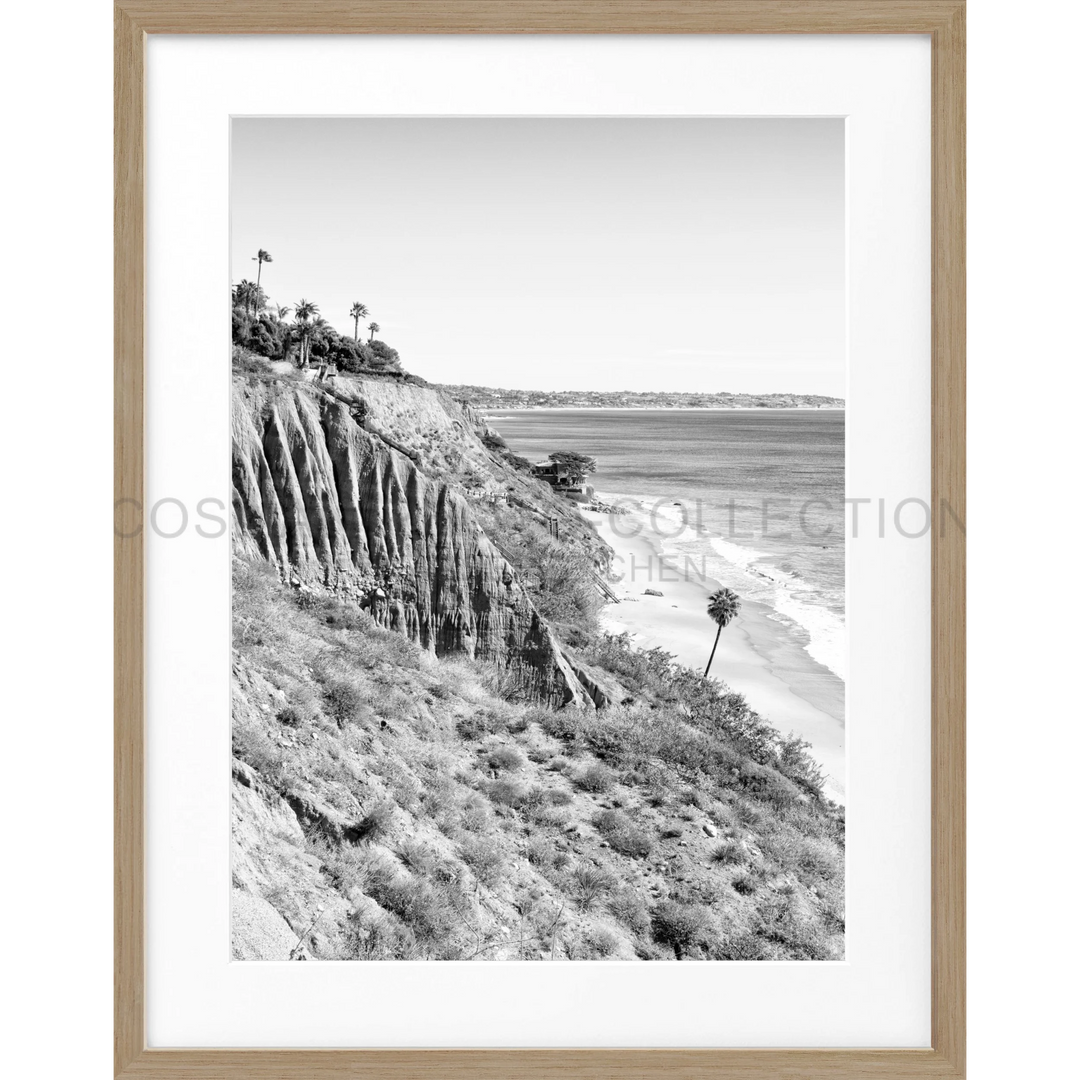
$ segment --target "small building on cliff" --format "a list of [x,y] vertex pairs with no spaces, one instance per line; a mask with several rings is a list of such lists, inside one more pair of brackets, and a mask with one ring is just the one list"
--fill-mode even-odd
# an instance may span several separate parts
[[575,501],[582,502],[590,501],[594,494],[592,487],[588,485],[578,469],[566,462],[545,459],[532,465],[533,475],[547,483],[556,490]]

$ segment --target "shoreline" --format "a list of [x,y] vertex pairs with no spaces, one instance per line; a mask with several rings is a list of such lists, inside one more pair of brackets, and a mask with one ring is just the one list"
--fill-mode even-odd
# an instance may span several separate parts
[[[743,600],[740,613],[720,635],[710,675],[744,696],[748,704],[783,735],[793,732],[810,744],[812,753],[827,774],[826,795],[842,804],[846,797],[846,748],[843,680],[811,656],[785,623],[773,617],[773,609],[763,602]],[[604,605],[600,618],[605,631],[629,634],[635,647],[663,649],[687,667],[703,671],[717,630],[706,612],[706,596],[721,583],[712,577],[692,578],[663,552],[663,534],[651,529],[647,513],[615,515],[578,509],[615,553],[613,569],[622,579],[609,585],[620,602]],[[641,502],[632,496],[596,493],[605,503],[617,499]],[[645,596],[646,588],[661,592],[660,596]],[[616,531],[615,521],[627,526]]]

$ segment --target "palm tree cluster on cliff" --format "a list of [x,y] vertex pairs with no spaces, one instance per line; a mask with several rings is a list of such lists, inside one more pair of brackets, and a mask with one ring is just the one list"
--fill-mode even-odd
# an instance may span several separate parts
[[[369,317],[370,312],[366,304],[355,300],[349,310],[349,317],[355,322],[352,340],[341,335],[321,315],[317,304],[303,297],[293,306],[279,305],[274,309],[269,308],[267,295],[261,286],[262,265],[274,262],[271,254],[261,247],[251,261],[257,261],[257,276],[254,282],[244,279],[233,288],[233,342],[269,359],[288,359],[295,353],[295,365],[301,368],[309,366],[313,359],[337,364],[347,371],[399,371],[399,357],[396,350],[375,338],[381,327],[373,320],[366,327],[370,335],[365,343],[359,335],[361,320]],[[291,311],[292,322],[285,322]]]
[[725,627],[733,620],[740,610],[740,599],[733,591],[722,586],[709,596],[707,604],[707,612],[709,616],[717,625],[718,629],[704,674],[707,678],[714,657],[720,634]]
[[298,330],[300,346],[299,367],[303,368],[307,365],[310,354],[310,346],[311,338],[315,328],[314,320],[319,314],[319,309],[316,304],[305,299],[301,299],[295,306],[294,320]]
[[358,331],[360,319],[368,317],[369,311],[367,306],[361,302],[357,301],[352,304],[349,314],[354,320],[354,341],[358,340]]

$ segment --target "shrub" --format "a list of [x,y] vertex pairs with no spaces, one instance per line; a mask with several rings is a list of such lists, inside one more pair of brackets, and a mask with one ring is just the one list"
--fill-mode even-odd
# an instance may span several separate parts
[[745,932],[733,937],[720,946],[718,959],[736,961],[765,960],[772,960],[777,958],[775,952],[765,940],[751,933]]
[[571,792],[561,788],[554,788],[548,794],[548,800],[552,806],[559,807],[565,806],[572,803],[574,797]]
[[487,785],[487,794],[493,803],[517,809],[521,808],[528,799],[529,791],[524,785],[519,782],[510,780],[496,780]]
[[525,855],[530,863],[541,868],[546,868],[552,865],[556,856],[556,849],[551,841],[542,837],[533,837],[527,840],[525,847]]
[[401,842],[395,852],[403,864],[411,870],[423,876],[430,876],[436,867],[437,859],[436,853],[419,841],[408,839]]
[[376,370],[390,370],[399,368],[400,357],[397,351],[380,340],[376,339],[366,342],[366,348],[374,358],[370,362],[372,367]]
[[333,679],[324,686],[324,697],[329,715],[342,727],[359,715],[363,702],[363,696],[354,682],[342,679]]
[[587,768],[577,777],[576,784],[584,790],[595,793],[601,793],[609,790],[615,779],[615,773],[608,767],[600,763],[595,763]]
[[826,774],[811,753],[811,743],[791,733],[779,742],[779,765],[781,772],[815,796],[821,797],[826,779]]
[[841,880],[844,871],[842,854],[836,847],[822,840],[811,838],[804,838],[801,843],[797,858],[799,869],[809,874],[831,880]]
[[295,727],[301,724],[303,717],[299,710],[292,706],[286,706],[278,711],[276,715],[278,722],[286,726]]
[[[517,714],[510,718],[507,725],[507,730],[513,734],[520,735],[524,733],[529,727],[529,721],[527,717]],[[531,747],[527,751],[532,758],[532,750],[544,749],[544,755],[540,760],[545,760],[555,752],[551,749]],[[521,696],[527,696],[529,692],[525,686],[524,681],[519,678],[518,682],[521,689]]]
[[442,939],[455,928],[456,917],[445,893],[428,882],[412,877],[399,878],[381,884],[372,894],[379,904],[402,920],[421,940],[434,941]]
[[528,744],[526,751],[529,759],[538,764],[543,765],[548,763],[554,757],[554,751],[547,745]]
[[232,313],[232,339],[234,346],[234,360],[236,355],[236,346],[269,359],[282,359],[286,342],[289,329],[264,312],[256,317],[242,307],[234,306]]
[[336,362],[343,371],[354,374],[363,372],[370,369],[375,358],[373,354],[364,343],[343,339],[338,342],[335,348],[331,349],[330,357]]
[[392,803],[385,801],[377,804],[366,814],[347,833],[347,839],[353,842],[373,842],[385,838],[392,830],[394,822],[394,807]]
[[418,944],[411,929],[394,917],[383,915],[373,918],[364,913],[355,912],[350,915],[343,937],[343,959],[358,960],[405,960],[418,958]]
[[781,811],[785,810],[796,804],[801,794],[798,786],[786,777],[772,770],[763,770],[764,775],[754,776],[750,790],[754,791],[765,801]]
[[647,961],[654,961],[667,959],[662,949],[651,941],[651,939],[637,938],[634,943],[634,949],[635,953],[639,959]]
[[614,881],[608,872],[586,864],[578,864],[569,874],[568,889],[583,910],[588,910],[597,900],[611,891]]
[[468,714],[460,718],[455,725],[457,732],[461,738],[470,741],[482,738],[487,735],[500,733],[506,730],[507,724],[507,717],[495,709],[483,707],[476,707]]
[[483,798],[475,793],[470,793],[461,806],[458,817],[461,827],[471,832],[480,832],[491,828],[491,817],[489,809]]
[[651,922],[649,912],[647,907],[635,890],[631,888],[624,888],[616,890],[608,899],[606,905],[613,916],[638,935],[645,934],[650,928]]
[[766,816],[762,811],[761,807],[741,798],[735,805],[735,816],[739,824],[751,829],[759,829],[766,820]]
[[232,352],[232,365],[234,371],[245,375],[266,376],[271,373],[271,369],[265,359],[256,355],[241,345],[234,345]]
[[434,819],[455,806],[455,785],[449,778],[437,775],[426,785],[421,795],[421,800],[425,813]]
[[653,936],[657,942],[671,947],[675,952],[677,959],[681,959],[686,952],[700,943],[709,924],[708,912],[704,907],[694,904],[685,904],[674,901],[666,901],[657,906],[652,918]]
[[525,810],[528,820],[540,826],[558,829],[564,829],[569,821],[569,813],[564,807],[554,807],[543,803],[539,805],[529,805]]
[[691,787],[683,790],[679,796],[679,800],[684,806],[691,807],[701,810],[705,809],[707,805],[707,801],[701,792],[695,787]]
[[264,731],[234,721],[232,729],[232,749],[235,756],[245,762],[262,775],[264,779],[273,784],[279,779],[282,761],[281,751],[268,737]]
[[511,452],[504,452],[504,460],[516,470],[531,474],[532,468],[531,462],[526,458],[518,454]]
[[[602,667],[614,674],[628,687],[661,703],[679,706],[683,715],[693,719],[689,727],[700,736],[713,737],[697,744],[698,766],[717,776],[722,775],[727,766],[738,763],[739,755],[745,755],[762,764],[777,764],[781,741],[778,731],[747,706],[741,695],[733,693],[723,685],[704,678],[703,674],[676,663],[674,657],[660,649],[640,650],[633,648],[627,634],[598,636],[583,650],[582,659]],[[723,739],[726,747],[715,740],[716,735]]]
[[593,823],[597,829],[615,851],[636,858],[642,858],[648,855],[652,849],[652,839],[648,834],[634,825],[626,815],[614,810],[604,810],[597,815]]
[[731,882],[732,888],[740,895],[746,896],[754,893],[756,887],[753,880],[748,874],[742,873],[732,879]]
[[611,931],[605,927],[591,927],[584,933],[584,943],[591,954],[603,958],[609,956],[617,950],[619,942],[618,937]]
[[791,895],[780,895],[771,897],[761,905],[758,912],[762,926],[762,935],[768,940],[783,947],[783,958],[823,960],[835,958],[834,950],[827,939],[820,923],[815,919],[805,899]]
[[496,772],[515,771],[523,767],[525,760],[522,754],[511,746],[501,746],[489,753],[486,760],[489,767]]
[[327,626],[348,631],[364,631],[369,632],[375,629],[374,620],[365,612],[351,605],[340,602],[330,601],[322,605],[323,618]]
[[306,587],[299,587],[292,590],[289,595],[296,607],[305,612],[315,612],[321,610],[325,599]]
[[422,788],[419,782],[412,776],[403,770],[387,777],[387,784],[394,799],[398,805],[408,812],[413,813],[419,808]]
[[472,870],[478,880],[490,886],[495,884],[501,879],[504,868],[504,861],[502,853],[496,844],[488,837],[475,837],[467,840],[460,847],[461,858]]
[[481,738],[490,732],[485,723],[483,715],[476,712],[472,712],[456,720],[455,729],[460,738],[466,741],[472,741]]
[[343,891],[357,887],[371,896],[398,876],[398,868],[395,862],[387,857],[381,850],[366,847],[339,846],[331,840],[325,839],[315,844],[315,853],[322,859],[323,865],[322,871],[336,888]]
[[717,844],[710,853],[710,860],[720,865],[740,865],[745,863],[748,857],[746,850],[740,842],[735,840],[726,840]]

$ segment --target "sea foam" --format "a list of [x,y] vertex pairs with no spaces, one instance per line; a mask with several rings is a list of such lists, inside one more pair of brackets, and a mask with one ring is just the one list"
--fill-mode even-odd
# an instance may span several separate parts
[[636,516],[659,544],[662,557],[691,578],[726,585],[746,600],[759,602],[770,608],[774,618],[791,630],[811,657],[843,680],[847,670],[847,637],[845,621],[803,580],[770,562],[778,556],[727,540],[703,524],[690,521],[680,504],[652,504],[638,497],[606,494],[601,497],[606,501],[634,507]]

